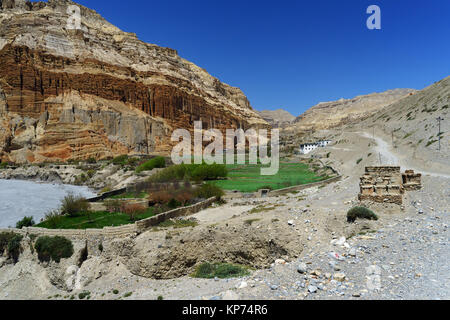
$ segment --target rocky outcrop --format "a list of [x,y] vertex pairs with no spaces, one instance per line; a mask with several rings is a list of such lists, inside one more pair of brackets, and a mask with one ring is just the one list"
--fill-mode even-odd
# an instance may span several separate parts
[[0,4],[0,120],[2,124],[0,135],[0,155],[3,159],[18,162],[39,162],[51,160],[85,159],[93,157],[98,159],[126,153],[166,153],[171,149],[170,134],[176,128],[192,129],[194,121],[203,121],[203,128],[231,128],[268,127],[267,123],[252,109],[249,102],[241,90],[222,83],[202,69],[178,56],[175,50],[139,41],[135,34],[123,32],[106,21],[94,11],[79,5],[82,20],[78,28],[68,28],[68,7],[75,4],[70,1],[57,0],[31,3],[17,0],[2,0]]
[[313,107],[295,119],[294,123],[291,129],[297,132],[303,132],[329,129],[365,119],[385,107],[399,100],[415,93],[417,91],[410,89],[396,89],[380,93],[375,93],[356,97],[352,99],[341,99],[337,101],[327,102],[323,102]]
[[292,124],[292,122],[297,118],[287,111],[282,109],[277,109],[279,110],[266,110],[258,112],[262,118],[272,126],[272,127],[277,128],[284,128]]

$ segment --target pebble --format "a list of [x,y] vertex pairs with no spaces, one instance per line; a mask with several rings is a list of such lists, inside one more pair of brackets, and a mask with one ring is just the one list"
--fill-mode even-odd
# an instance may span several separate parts
[[310,293],[314,293],[317,292],[318,288],[316,286],[310,285],[308,286],[308,290]]
[[305,263],[299,263],[299,265],[297,267],[297,271],[302,274],[306,273],[307,271],[307,267]]
[[346,275],[343,273],[335,273],[333,277],[336,280],[341,282],[345,281]]

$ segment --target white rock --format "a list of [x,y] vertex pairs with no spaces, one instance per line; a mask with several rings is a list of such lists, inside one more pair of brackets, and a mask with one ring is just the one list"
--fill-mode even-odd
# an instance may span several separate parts
[[338,238],[340,239],[336,241],[336,245],[342,246],[346,242],[346,238],[344,237],[340,237],[342,238]]
[[286,264],[286,261],[283,259],[278,259],[276,260],[275,261],[275,265],[282,265]]

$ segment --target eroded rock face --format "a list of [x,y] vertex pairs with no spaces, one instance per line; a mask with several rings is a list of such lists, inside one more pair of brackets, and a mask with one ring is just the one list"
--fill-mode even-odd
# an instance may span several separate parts
[[0,110],[0,156],[5,160],[20,162],[36,162],[50,160],[101,158],[127,153],[166,153],[171,149],[170,134],[176,128],[193,129],[193,121],[202,121],[205,129],[214,127],[220,129],[232,128],[267,127],[267,123],[254,112],[242,91],[222,83],[197,66],[179,57],[176,51],[140,41],[134,34],[124,32],[110,24],[94,11],[77,4],[81,11],[81,24],[79,29],[67,29],[68,16],[67,9],[73,2],[59,0],[29,3],[23,1],[1,0],[0,5]]

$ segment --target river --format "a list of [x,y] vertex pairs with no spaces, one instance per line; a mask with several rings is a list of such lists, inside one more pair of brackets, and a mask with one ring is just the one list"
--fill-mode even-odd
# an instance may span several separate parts
[[27,216],[33,216],[36,223],[39,223],[42,218],[44,218],[46,213],[52,210],[59,208],[61,200],[68,194],[72,193],[76,195],[80,195],[87,198],[97,196],[94,192],[87,187],[74,186],[68,185],[39,183],[27,181],[15,180],[0,180],[0,228],[15,227],[16,222]]

